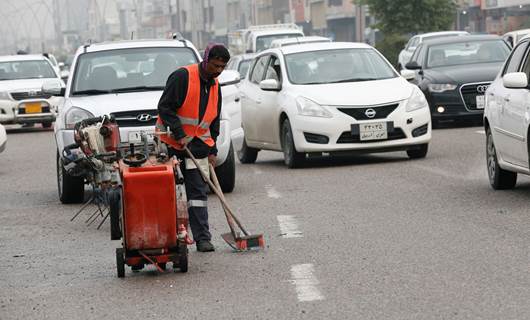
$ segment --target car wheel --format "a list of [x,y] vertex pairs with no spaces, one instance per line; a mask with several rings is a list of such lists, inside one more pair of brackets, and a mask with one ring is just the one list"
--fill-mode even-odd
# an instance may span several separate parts
[[428,150],[428,143],[424,144],[422,144],[417,146],[416,148],[407,150],[407,155],[408,155],[410,159],[416,159],[425,158],[427,154]]
[[57,151],[56,158],[57,180],[59,197],[60,201],[65,204],[82,203],[84,199],[84,178],[80,177],[75,177],[68,174],[64,168],[61,158]]
[[487,129],[486,134],[487,137],[486,140],[487,165],[489,181],[492,188],[496,190],[511,189],[516,185],[517,179],[517,173],[505,170],[500,167],[498,163],[498,159],[496,154],[496,150],[493,139],[492,135],[491,130]]
[[304,163],[305,159],[305,153],[297,152],[296,150],[292,132],[289,120],[285,119],[282,124],[282,149],[284,156],[284,161],[286,165],[290,168],[295,168],[300,167]]
[[241,150],[237,152],[238,158],[241,163],[246,164],[250,164],[255,162],[257,158],[259,150],[248,146],[245,139],[243,139],[243,142]]
[[52,126],[52,122],[44,122],[43,124],[42,122],[42,127],[45,128],[50,128]]
[[228,193],[232,192],[235,186],[235,159],[233,147],[232,142],[230,145],[229,152],[227,158],[223,164],[215,168],[216,175],[218,176],[221,188],[224,193]]

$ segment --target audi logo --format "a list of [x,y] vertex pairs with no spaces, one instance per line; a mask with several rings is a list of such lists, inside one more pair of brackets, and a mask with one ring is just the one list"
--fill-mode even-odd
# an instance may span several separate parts
[[484,94],[488,88],[490,86],[488,85],[478,85],[476,89],[477,91],[477,93]]
[[152,118],[152,116],[148,114],[140,114],[135,118],[139,121],[144,122],[150,121]]
[[369,118],[374,118],[376,115],[376,111],[374,109],[370,108],[365,110],[365,116]]

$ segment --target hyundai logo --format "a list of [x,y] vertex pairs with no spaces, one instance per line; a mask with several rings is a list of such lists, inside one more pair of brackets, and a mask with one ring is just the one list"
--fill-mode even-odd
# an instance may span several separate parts
[[152,116],[148,114],[140,114],[135,118],[139,121],[144,122],[150,121],[152,118]]
[[370,108],[365,110],[365,116],[371,119],[372,117],[373,119],[376,115],[376,111],[374,109]]
[[478,93],[483,94],[485,93],[489,86],[490,85],[478,85],[476,89]]

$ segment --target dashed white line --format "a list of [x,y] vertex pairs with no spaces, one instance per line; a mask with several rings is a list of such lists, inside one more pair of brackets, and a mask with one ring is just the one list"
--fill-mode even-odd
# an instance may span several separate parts
[[277,191],[275,189],[272,185],[266,185],[265,187],[267,191],[267,194],[269,198],[277,199],[281,198],[281,194]]
[[474,131],[478,134],[485,134],[485,131],[483,130]]
[[320,300],[325,300],[324,295],[320,291],[318,287],[319,281],[314,275],[314,268],[313,264],[299,264],[291,266],[291,275],[292,279],[289,281],[296,286],[295,287],[298,299],[301,302],[315,301]]
[[281,232],[281,236],[284,238],[299,238],[303,237],[303,233],[299,230],[298,224],[295,217],[291,215],[278,215],[277,218]]

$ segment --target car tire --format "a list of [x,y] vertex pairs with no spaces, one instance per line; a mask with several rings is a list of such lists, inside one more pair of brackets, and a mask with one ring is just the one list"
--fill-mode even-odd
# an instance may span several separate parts
[[221,187],[221,189],[224,193],[228,193],[232,192],[235,186],[235,160],[234,151],[232,143],[230,143],[229,151],[227,158],[223,164],[215,168],[216,175],[219,179],[219,183]]
[[80,177],[75,177],[68,174],[64,168],[61,158],[57,151],[56,158],[57,180],[59,198],[62,203],[67,204],[82,203],[84,199],[84,178]]
[[511,189],[515,187],[517,180],[517,173],[505,170],[500,167],[498,163],[498,159],[496,154],[496,150],[491,131],[490,129],[486,129],[486,150],[487,162],[488,176],[490,184],[494,190],[500,190]]
[[246,164],[251,164],[255,162],[257,158],[259,150],[248,146],[245,139],[243,139],[243,142],[241,150],[237,152],[238,158],[241,163]]
[[302,166],[305,161],[305,153],[298,152],[296,149],[292,132],[289,120],[285,119],[282,124],[282,149],[284,156],[284,162],[288,168],[297,168]]
[[42,125],[43,128],[51,128],[52,126],[52,122],[43,122]]
[[425,158],[427,154],[428,150],[428,143],[424,144],[422,144],[415,147],[417,148],[407,150],[407,154],[410,159],[418,159]]

